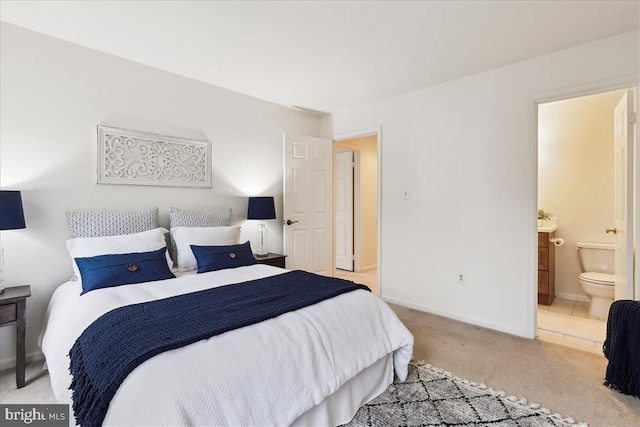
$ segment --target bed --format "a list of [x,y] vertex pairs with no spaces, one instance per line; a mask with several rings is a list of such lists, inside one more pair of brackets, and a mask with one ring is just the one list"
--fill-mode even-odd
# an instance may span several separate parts
[[[393,381],[394,373],[404,379],[413,350],[413,337],[393,312],[380,298],[361,288],[272,318],[161,353],[143,362],[127,375],[110,402],[103,424],[120,426],[137,425],[337,425],[349,422],[359,407],[379,394]],[[96,319],[115,309],[220,287],[229,289],[252,280],[289,274],[286,270],[263,264],[252,264],[198,273],[193,269],[175,272],[175,278],[98,288],[84,293],[82,281],[69,281],[58,287],[51,298],[40,340],[57,402],[73,404],[69,353],[77,339]]]

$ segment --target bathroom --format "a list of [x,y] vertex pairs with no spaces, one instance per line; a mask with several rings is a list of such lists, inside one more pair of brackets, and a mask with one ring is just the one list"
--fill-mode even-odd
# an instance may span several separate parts
[[[615,244],[615,236],[605,230],[614,226],[614,110],[626,90],[616,90],[603,93],[538,104],[538,208],[554,215],[544,226],[556,226],[553,236],[564,241],[562,245],[554,244],[555,272],[555,297],[550,305],[538,304],[538,339],[602,354],[602,345],[606,332],[606,309],[598,316],[590,315],[588,311],[591,299],[579,282],[581,270],[576,242]],[[600,263],[613,264],[613,251],[606,250],[599,254],[605,257]]]

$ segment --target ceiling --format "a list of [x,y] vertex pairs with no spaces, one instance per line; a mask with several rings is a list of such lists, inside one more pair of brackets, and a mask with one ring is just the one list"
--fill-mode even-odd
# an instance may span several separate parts
[[0,20],[160,69],[283,105],[324,112],[335,112],[446,81],[477,73],[635,29],[640,28],[640,1],[385,1],[279,1],[237,2],[199,1],[2,1],[0,5]]

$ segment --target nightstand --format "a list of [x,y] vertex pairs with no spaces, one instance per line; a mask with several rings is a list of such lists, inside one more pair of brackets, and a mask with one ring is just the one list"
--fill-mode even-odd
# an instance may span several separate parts
[[285,268],[285,261],[286,255],[274,253],[269,252],[268,254],[263,256],[253,254],[258,264],[265,264],[270,265],[281,268]]
[[5,288],[4,292],[0,294],[0,326],[7,326],[15,324],[17,326],[16,343],[16,378],[17,388],[21,388],[25,386],[25,347],[26,325],[26,298],[31,296],[30,285],[21,286]]

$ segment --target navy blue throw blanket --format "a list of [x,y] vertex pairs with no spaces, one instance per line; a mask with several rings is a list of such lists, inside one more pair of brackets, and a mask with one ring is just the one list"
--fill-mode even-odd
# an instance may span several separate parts
[[314,304],[341,294],[359,289],[370,290],[366,286],[355,284],[350,281],[322,276],[302,271],[293,271],[278,275],[148,302],[119,307],[103,315],[91,324],[76,341],[70,352],[70,370],[72,375],[73,407],[77,423],[83,427],[101,426],[112,398],[128,374],[140,364],[152,357],[165,351],[175,349],[229,331],[253,324]]
[[624,300],[614,301],[610,308],[608,317],[606,338],[603,348],[604,354],[608,361],[604,385],[624,394],[630,395],[640,398],[640,301]]

